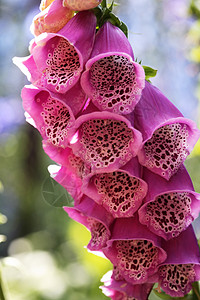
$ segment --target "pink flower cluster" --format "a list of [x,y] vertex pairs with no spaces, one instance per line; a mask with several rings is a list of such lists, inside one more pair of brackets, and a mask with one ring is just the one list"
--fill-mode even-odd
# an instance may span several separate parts
[[[15,58],[14,61],[27,76],[32,84],[23,88],[22,93],[23,104],[28,122],[35,126],[42,136],[44,150],[58,165],[50,170],[51,176],[69,192],[74,200],[74,207],[63,207],[70,217],[86,226],[91,233],[91,239],[87,247],[91,251],[99,251],[113,263],[113,271],[104,276],[102,291],[114,300],[147,299],[154,283],[158,282],[160,288],[173,297],[181,297],[190,291],[192,282],[200,279],[200,256],[196,238],[191,223],[200,213],[200,195],[195,192],[190,178],[183,164],[186,158],[193,148],[200,135],[193,121],[186,119],[170,101],[155,87],[145,79],[143,67],[135,61],[131,45],[122,31],[107,21],[96,33],[96,18],[92,11],[87,9],[97,6],[100,1],[55,1],[42,1],[41,8],[42,12],[34,18],[32,28],[35,38],[30,45],[30,56],[23,58]],[[74,15],[71,9],[84,10]]]

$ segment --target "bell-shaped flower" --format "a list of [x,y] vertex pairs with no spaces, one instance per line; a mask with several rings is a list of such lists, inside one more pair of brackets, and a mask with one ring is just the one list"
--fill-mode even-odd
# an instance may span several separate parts
[[83,188],[82,187],[83,193],[95,200],[98,204],[103,205],[104,208],[112,214],[114,218],[129,217],[133,216],[134,212],[136,212],[140,206],[147,192],[147,184],[141,178],[141,168],[138,162],[137,158],[132,158],[126,165],[117,170],[113,172],[104,172],[96,174],[91,174],[84,179]]
[[91,239],[87,247],[91,251],[98,251],[105,247],[108,240],[110,236],[110,226],[113,222],[113,218],[103,207],[99,205],[91,199],[84,195],[79,204],[75,205],[75,207],[64,207],[64,210],[68,213],[69,217],[87,227],[87,228],[91,233]]
[[199,216],[200,208],[200,195],[194,192],[192,182],[188,173],[184,166],[182,165],[174,176],[173,175],[169,181],[167,181],[158,175],[144,168],[143,175],[143,179],[148,183],[148,190],[144,205],[138,210],[139,218],[141,223],[147,225],[148,229],[167,240],[177,236],[191,224],[193,220]]
[[167,258],[165,262],[160,265],[158,272],[158,281],[161,288],[169,295],[173,297],[182,297],[189,292],[192,288],[192,283],[196,281],[200,280],[200,256],[198,244],[191,224],[186,230],[181,233],[178,237],[163,243],[163,247],[167,253]]
[[72,137],[71,144],[74,154],[81,157],[81,159],[91,165],[91,172],[104,172],[117,170],[123,165],[125,165],[134,155],[135,157],[142,142],[141,133],[133,128],[130,123],[125,117],[109,112],[96,112],[90,113],[80,116],[75,122],[75,124],[70,133]]
[[48,32],[55,33],[62,29],[67,23],[74,15],[74,11],[66,7],[61,6],[63,5],[61,0],[54,0],[53,2],[38,14],[34,17],[31,27],[31,32],[36,36],[40,35],[41,33]]
[[121,280],[117,280],[113,278],[113,276],[112,271],[109,271],[109,272],[105,274],[101,280],[104,284],[104,286],[100,286],[100,287],[105,295],[109,297],[113,300],[147,300],[150,293],[152,289],[153,285],[152,283],[139,284],[133,285],[129,283],[122,279]]
[[39,8],[42,12],[44,10],[55,0],[41,0],[41,2]]
[[133,61],[133,52],[130,44],[124,33],[117,27],[108,22],[106,22],[100,29],[96,36],[94,47],[90,58],[86,64],[86,69],[81,77],[81,84],[86,93],[92,100],[95,105],[101,110],[105,110],[120,114],[128,114],[132,112],[135,106],[140,99],[142,90],[145,84],[145,76],[144,71],[141,65]]
[[30,81],[36,86],[46,88],[52,92],[65,93],[75,85],[78,81],[85,64],[91,53],[94,41],[96,26],[96,16],[90,11],[78,12],[58,33],[44,33],[36,37],[34,42],[31,47],[31,55],[24,58],[14,58],[13,61],[27,76]]
[[160,264],[165,261],[167,256],[166,252],[162,249],[161,244],[161,238],[157,236],[151,232],[143,225],[139,221],[136,213],[132,218],[124,218],[116,219],[112,229],[112,235],[110,239],[107,243],[107,247],[103,249],[103,252],[108,259],[117,267],[119,271],[121,276],[128,282],[135,284],[139,284],[146,283],[149,277],[156,273]]
[[56,98],[51,96],[51,95],[48,91],[43,89],[39,89],[31,85],[29,86],[25,86],[22,91],[23,106],[25,110],[28,115],[27,121],[31,122],[30,121],[30,116],[35,126],[40,133],[43,139],[47,141],[54,146],[67,147],[69,143],[68,138],[68,133],[69,129],[74,123],[75,119],[71,109],[66,103],[62,102]]
[[49,144],[50,143],[43,142],[43,147],[45,151],[51,159],[60,164],[60,166],[56,166],[56,168],[51,166],[48,169],[52,178],[64,187],[72,197],[77,204],[83,195],[82,190],[82,183],[84,176],[88,175],[90,171],[89,166],[84,163],[79,157],[75,156],[70,148],[64,148],[58,147],[56,148]]
[[144,166],[168,180],[172,175],[176,173],[179,167],[184,161],[188,155],[192,150],[200,135],[200,133],[196,126],[196,124],[192,121],[183,117],[179,110],[153,85],[146,81],[146,85],[143,91],[141,99],[135,108],[134,113],[135,127],[142,133],[144,141],[138,154],[139,162]]
[[63,6],[66,7],[67,7],[73,10],[77,11],[88,10],[93,8],[99,5],[102,1],[103,0],[83,0],[85,1],[81,0],[62,0],[63,2]]

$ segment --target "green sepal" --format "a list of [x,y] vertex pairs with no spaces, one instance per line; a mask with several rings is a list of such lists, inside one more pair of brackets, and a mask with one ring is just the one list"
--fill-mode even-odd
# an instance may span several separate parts
[[101,7],[103,8],[107,8],[107,2],[108,1],[104,0],[101,2]]
[[145,79],[150,82],[151,82],[149,79],[156,76],[157,72],[158,71],[150,67],[146,66],[142,66],[145,72]]
[[108,21],[115,26],[121,29],[122,31],[126,36],[127,38],[128,36],[128,29],[125,23],[124,23],[115,15],[111,12],[110,12]]
[[46,202],[50,205],[54,207],[73,206],[74,202],[73,199],[64,187],[63,187],[53,179],[50,177],[48,177],[44,182],[42,188],[42,195],[45,201]]
[[116,15],[112,13],[113,8],[115,5],[114,0],[112,2],[110,6],[108,8],[107,6],[107,2],[104,0],[103,0],[99,6],[93,9],[93,11],[97,19],[97,28],[96,26],[97,32],[99,28],[103,26],[104,23],[108,21],[115,26],[121,29],[124,34],[128,37],[128,29],[125,23],[122,22]]

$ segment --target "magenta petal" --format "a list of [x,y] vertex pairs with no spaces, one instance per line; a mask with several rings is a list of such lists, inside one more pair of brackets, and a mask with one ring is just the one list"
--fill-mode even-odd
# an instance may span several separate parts
[[191,224],[194,219],[198,217],[200,210],[200,195],[194,192],[193,186],[189,175],[183,164],[174,176],[173,175],[169,181],[167,181],[159,176],[144,168],[143,178],[148,183],[148,192],[144,202],[146,202],[138,211],[140,222],[148,227],[151,231],[167,240],[177,236]]
[[99,55],[100,54],[105,54],[110,52],[125,53],[127,54],[134,59],[133,52],[130,42],[122,31],[122,30],[117,27],[113,25],[108,21],[101,27],[96,36],[94,46],[91,54],[91,58],[90,59],[95,57]]
[[39,131],[44,139],[51,143],[55,146],[59,146],[66,147],[68,144],[68,134],[69,128],[73,125],[75,120],[72,112],[69,106],[55,98],[51,97],[48,91],[42,89],[38,89],[33,86],[25,86],[22,91],[23,106],[25,110],[31,117],[34,120],[35,126]]
[[[102,280],[100,280],[104,282],[104,286],[100,287],[105,295],[109,297],[114,300],[126,300],[130,299],[143,300],[147,300],[153,286],[153,284],[145,283],[147,284],[141,284],[133,285],[129,283],[124,280],[116,280],[111,277],[112,273],[108,272],[108,274],[105,274]],[[107,277],[105,281],[105,276]]]
[[[28,80],[33,83],[39,82],[38,83],[39,86],[40,84],[40,73],[38,69],[34,60],[33,55],[30,55],[26,57],[14,57],[13,59],[13,63],[26,75]],[[36,45],[36,43],[32,41],[31,40],[31,44],[30,46],[33,50]]]
[[159,282],[163,290],[168,294],[173,297],[181,297],[188,293],[192,288],[192,282],[200,280],[200,256],[198,244],[191,224],[185,231],[181,233],[178,237],[166,242],[163,242],[163,247],[167,253],[167,258],[165,262],[160,265],[159,270]]
[[80,156],[82,160],[86,161],[87,163],[91,164],[91,171],[101,172],[118,170],[123,165],[125,165],[130,159],[136,155],[141,144],[141,135],[139,131],[135,130],[127,119],[119,115],[107,112],[96,112],[85,115],[83,115],[76,120],[74,127],[70,134],[74,136],[71,141],[71,146],[75,155]]
[[101,206],[97,204],[91,199],[85,196],[84,195],[79,204],[74,207],[64,207],[65,210],[71,218],[87,227],[91,234],[91,239],[87,247],[90,251],[96,251],[100,250],[105,247],[108,240],[110,236],[110,226],[113,221],[112,216]]
[[83,161],[78,157],[75,156],[70,148],[52,147],[52,146],[46,143],[43,143],[44,150],[48,154],[50,158],[54,160],[58,163],[62,164],[58,170],[54,171],[54,169],[50,168],[49,169],[51,176],[68,191],[73,198],[75,202],[78,202],[81,198],[83,194],[81,190],[82,186],[82,181],[83,177],[87,175],[90,171],[89,167],[85,165]]
[[46,154],[55,162],[70,170],[82,179],[90,173],[90,166],[85,163],[78,157],[73,154],[72,149],[68,147],[66,148],[59,147],[55,147],[51,144],[45,141],[43,141],[43,148]]
[[166,253],[161,247],[161,239],[157,236],[150,232],[144,225],[140,224],[137,215],[133,215],[135,216],[131,218],[126,218],[116,219],[112,231],[112,235],[110,239],[107,243],[108,246],[103,250],[105,255],[118,269],[122,277],[127,281],[133,284],[140,284],[145,283],[150,276],[157,272],[159,264],[166,260]]
[[95,42],[92,54],[90,59],[87,63],[85,72],[82,74],[81,81],[82,86],[87,95],[91,98],[94,104],[101,110],[105,110],[120,114],[127,114],[131,113],[138,102],[145,84],[145,74],[142,66],[133,61],[133,55],[130,43],[124,34],[120,29],[108,22],[107,21],[100,29],[96,36]]
[[82,89],[80,83],[80,81],[78,81],[71,89],[64,94],[51,92],[49,93],[54,97],[58,99],[70,107],[75,117],[77,115],[83,108],[87,99],[86,95]]
[[134,114],[135,126],[142,133],[144,141],[143,142],[142,147],[138,154],[139,162],[146,167],[168,180],[178,169],[192,150],[200,135],[200,133],[194,122],[188,119],[184,118],[178,110],[158,89],[146,81],[146,84],[140,101],[135,108]]
[[74,172],[73,168],[70,169],[68,168],[56,166],[56,169],[54,166],[50,165],[48,169],[52,178],[64,187],[67,191],[72,197],[73,198],[75,203],[78,203],[81,198],[83,195],[82,190],[81,192],[82,181],[78,174]]
[[49,156],[53,160],[63,166],[57,166],[56,172],[53,168],[49,168],[49,171],[54,180],[55,180],[64,187],[73,198],[76,204],[80,200],[83,194],[81,188],[82,190],[82,181],[84,177],[90,172],[90,168],[78,157],[75,156],[70,148],[54,147],[48,143],[43,142],[43,146],[44,150]]
[[87,195],[100,204],[116,218],[125,217],[130,217],[138,210],[147,191],[147,184],[140,178],[141,174],[140,167],[138,163],[137,158],[133,158],[124,166],[117,170],[113,172],[108,173],[104,172],[99,174],[91,174],[84,179],[83,187],[82,189],[83,193]]

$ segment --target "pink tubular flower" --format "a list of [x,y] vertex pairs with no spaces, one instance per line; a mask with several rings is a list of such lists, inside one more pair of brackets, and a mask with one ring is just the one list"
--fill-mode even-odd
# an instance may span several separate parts
[[51,145],[47,143],[43,142],[43,146],[45,151],[49,156],[49,157],[62,166],[56,166],[56,169],[53,165],[49,167],[49,171],[52,178],[64,187],[72,197],[77,204],[83,195],[82,190],[82,181],[84,177],[90,172],[90,168],[78,157],[75,156],[70,148],[66,148],[64,149],[60,147],[55,148]]
[[110,236],[110,225],[112,224],[113,220],[112,216],[101,206],[97,204],[91,199],[85,196],[84,195],[79,204],[74,207],[64,207],[64,210],[68,213],[69,217],[82,224],[87,227],[87,228],[91,233],[91,239],[87,247],[90,251],[96,251],[100,250],[105,247],[108,240]]
[[[43,88],[37,88],[33,85],[27,86],[22,90],[22,96],[24,109],[30,114],[30,109],[32,112],[32,108],[33,110],[32,114],[34,115],[35,114],[33,104],[33,103],[37,102],[36,99],[38,93],[47,94],[49,95],[49,98],[51,98],[55,99],[64,105],[69,108],[69,109],[75,117],[82,109],[85,104],[86,100],[86,96],[82,89],[80,85],[80,84],[79,80],[71,89],[64,94],[54,93],[47,90]],[[45,103],[40,102],[38,102],[38,107],[42,105],[43,107]]]
[[173,297],[182,297],[189,292],[192,288],[192,283],[196,281],[200,280],[200,256],[199,249],[195,235],[191,225],[176,238],[172,239],[169,241],[163,243],[163,247],[167,253],[167,258],[165,262],[160,265],[158,272],[159,279],[158,280],[159,284],[164,291],[169,295]]
[[83,115],[77,119],[71,133],[72,137],[71,144],[72,149],[75,155],[80,156],[82,160],[91,165],[91,172],[101,172],[114,171],[120,168],[121,166],[126,164],[132,157],[136,155],[141,144],[141,136],[140,132],[134,129],[126,118],[109,112],[95,112]]
[[105,110],[120,114],[128,114],[132,112],[135,106],[140,99],[142,90],[145,84],[145,75],[142,66],[133,61],[133,54],[131,46],[128,40],[122,31],[117,27],[108,22],[106,22],[100,29],[96,36],[95,42],[91,57],[86,64],[86,69],[81,78],[81,84],[86,93],[92,100],[95,105],[101,110]]
[[129,283],[122,279],[120,280],[115,280],[113,277],[112,271],[107,272],[100,281],[104,282],[104,286],[100,286],[100,287],[105,295],[109,297],[113,300],[147,300],[153,286],[154,285],[150,283],[133,285]]
[[44,33],[35,38],[35,42],[32,45],[31,50],[32,54],[28,57],[24,58],[14,58],[13,60],[16,65],[18,65],[32,83],[37,86],[46,88],[51,91],[64,94],[78,82],[85,63],[89,57],[93,46],[96,26],[96,18],[91,11],[87,11],[83,12],[80,12],[73,17],[58,33]]
[[73,10],[77,11],[88,10],[93,8],[99,5],[102,1],[103,0],[83,0],[85,1],[81,0],[63,0],[63,6],[66,7],[67,7]]
[[105,172],[98,174],[91,174],[84,179],[83,188],[82,187],[83,192],[100,204],[116,218],[125,217],[129,217],[133,216],[134,212],[138,210],[147,191],[147,185],[141,178],[141,169],[138,163],[137,158],[132,158],[126,165],[115,171],[107,173]]
[[161,239],[148,230],[145,226],[139,223],[138,217],[136,214],[131,218],[124,218],[116,219],[114,225],[112,229],[112,235],[110,239],[107,243],[107,247],[103,249],[103,252],[108,259],[117,267],[121,276],[128,282],[132,284],[139,284],[146,283],[149,277],[156,273],[158,269],[159,264],[165,261],[167,255],[165,251],[161,248]]
[[62,6],[62,4],[61,0],[54,0],[48,7],[34,17],[31,27],[31,32],[36,36],[40,35],[41,33],[48,32],[55,33],[62,29],[67,23],[74,15],[74,11],[73,11],[68,8]]
[[176,173],[179,167],[184,161],[188,155],[192,150],[200,135],[200,133],[194,122],[188,119],[184,118],[177,108],[155,87],[146,81],[146,84],[140,101],[136,107],[134,113],[135,127],[141,131],[144,140],[141,148],[138,154],[139,162],[144,166],[168,180],[172,175]]
[[138,210],[140,222],[148,227],[151,231],[167,240],[177,236],[190,225],[193,220],[198,217],[200,210],[200,195],[194,192],[194,190],[191,179],[184,166],[182,165],[179,169],[176,174],[172,176],[169,182],[145,168],[144,170],[143,177],[148,185],[148,191],[145,201],[146,203]]
[[[69,144],[68,139],[68,134],[69,128],[73,125],[75,120],[72,112],[69,106],[55,98],[50,95],[49,92],[43,89],[39,89],[33,86],[25,86],[22,91],[23,106],[28,115],[33,120],[32,124],[38,129],[41,134],[42,138],[46,140],[55,146],[65,147]],[[31,122],[28,117],[27,121]]]

